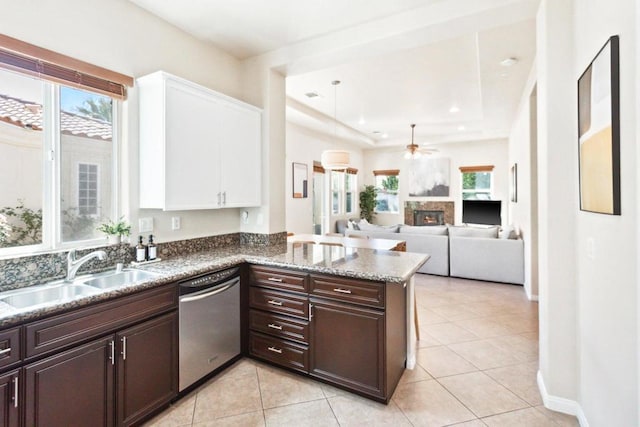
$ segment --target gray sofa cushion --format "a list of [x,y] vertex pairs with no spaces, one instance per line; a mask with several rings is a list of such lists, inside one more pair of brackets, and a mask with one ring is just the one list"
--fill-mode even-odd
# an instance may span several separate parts
[[402,225],[399,230],[399,233],[423,234],[436,235],[448,235],[448,228],[445,226],[414,226]]
[[450,236],[454,237],[466,237],[489,238],[498,238],[498,227],[479,228],[475,227],[470,227],[450,226],[448,230]]

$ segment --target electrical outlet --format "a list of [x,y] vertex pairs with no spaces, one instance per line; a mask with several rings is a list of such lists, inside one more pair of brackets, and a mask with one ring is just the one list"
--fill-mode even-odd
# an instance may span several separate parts
[[173,230],[179,230],[181,227],[181,218],[179,217],[172,217],[171,222],[172,231]]
[[588,258],[592,260],[594,260],[596,256],[596,251],[595,242],[594,238],[590,237],[586,240],[587,245],[586,252]]
[[138,228],[140,233],[151,232],[153,231],[153,217],[147,217],[143,218],[139,218],[139,226]]
[[241,214],[241,219],[243,224],[248,224],[249,222],[249,212],[247,211],[242,211]]

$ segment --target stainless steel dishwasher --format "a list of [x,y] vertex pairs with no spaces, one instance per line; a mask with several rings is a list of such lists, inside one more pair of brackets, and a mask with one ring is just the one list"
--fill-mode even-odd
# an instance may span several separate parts
[[181,391],[241,353],[240,302],[240,279],[238,274],[239,268],[234,268],[191,278],[179,284],[179,390]]

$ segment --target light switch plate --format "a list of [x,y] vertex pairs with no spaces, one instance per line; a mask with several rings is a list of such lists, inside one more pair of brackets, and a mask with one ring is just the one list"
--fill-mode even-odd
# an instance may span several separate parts
[[148,232],[152,232],[153,230],[153,217],[146,217],[144,218],[139,218],[139,224],[138,229],[140,233]]

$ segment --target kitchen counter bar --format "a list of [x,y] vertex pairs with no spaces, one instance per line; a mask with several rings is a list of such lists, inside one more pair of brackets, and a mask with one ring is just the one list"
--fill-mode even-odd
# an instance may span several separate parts
[[[139,266],[137,268],[159,273],[159,277],[134,283],[61,304],[56,304],[32,310],[18,310],[4,304],[0,304],[0,327],[5,327],[96,302],[102,301],[184,279],[199,274],[230,267],[246,262],[254,264],[287,268],[312,273],[321,273],[353,278],[402,284],[407,283],[411,289],[408,293],[413,298],[412,278],[417,269],[428,260],[429,255],[370,249],[361,249],[303,243],[288,243],[283,245],[273,246],[232,246],[170,258],[160,262]],[[408,308],[413,311],[413,299],[410,299]]]

